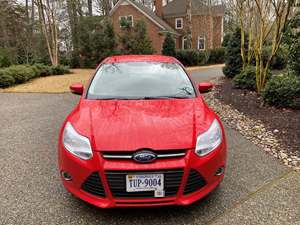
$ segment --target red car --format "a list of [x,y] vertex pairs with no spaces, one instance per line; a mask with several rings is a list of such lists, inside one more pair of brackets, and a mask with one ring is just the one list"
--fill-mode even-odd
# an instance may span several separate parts
[[101,208],[179,205],[188,205],[202,198],[216,188],[223,178],[226,161],[226,142],[223,127],[219,118],[205,103],[200,93],[209,91],[212,87],[211,83],[194,84],[180,62],[174,58],[163,56],[137,56],[116,56],[107,58],[99,65],[95,74],[90,81],[85,91],[81,84],[74,84],[70,88],[73,93],[81,95],[81,99],[75,108],[68,116],[62,126],[58,143],[59,168],[63,184],[68,191],[83,200]]

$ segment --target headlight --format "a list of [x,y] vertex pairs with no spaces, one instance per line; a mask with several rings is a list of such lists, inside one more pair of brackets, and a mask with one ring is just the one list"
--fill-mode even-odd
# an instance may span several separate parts
[[75,129],[73,127],[70,122],[67,122],[67,123],[64,129],[63,136],[63,144],[66,149],[71,153],[80,158],[84,160],[88,160],[88,159],[92,158],[93,155],[89,139],[77,133]]
[[200,156],[204,156],[216,149],[221,143],[222,141],[222,131],[219,122],[215,119],[208,130],[197,137],[196,149],[195,150],[196,154]]

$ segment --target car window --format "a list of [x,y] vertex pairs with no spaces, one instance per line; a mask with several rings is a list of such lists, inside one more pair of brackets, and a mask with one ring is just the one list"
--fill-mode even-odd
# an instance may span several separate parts
[[157,98],[188,98],[195,97],[195,94],[193,86],[189,78],[183,69],[179,64],[175,63],[149,62],[122,62],[118,63],[104,64],[100,67],[90,85],[87,97],[89,99],[122,99]]

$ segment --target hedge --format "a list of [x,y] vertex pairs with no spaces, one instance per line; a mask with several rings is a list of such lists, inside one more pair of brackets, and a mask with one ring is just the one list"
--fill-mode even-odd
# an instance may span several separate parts
[[15,84],[20,84],[25,82],[33,78],[35,78],[43,76],[56,75],[60,75],[68,73],[70,73],[69,67],[61,65],[53,66],[48,66],[41,64],[36,64],[32,65],[15,65],[2,69],[0,69],[0,88],[5,88],[11,86]]
[[277,107],[287,107],[291,108],[298,109],[300,108],[300,77],[292,75],[285,74],[281,74],[281,75],[274,76],[268,81],[262,94],[264,101],[271,105],[273,105]]
[[175,56],[183,65],[188,66],[197,66],[207,64],[215,64],[224,63],[225,59],[225,49],[223,48],[218,48],[216,49],[212,49],[204,51],[194,50],[195,49],[185,50],[177,50],[175,54]]

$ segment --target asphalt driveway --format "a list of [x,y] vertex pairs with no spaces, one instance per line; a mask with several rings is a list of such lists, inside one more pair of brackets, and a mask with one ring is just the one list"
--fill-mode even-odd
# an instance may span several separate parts
[[79,98],[70,94],[12,94],[0,93],[0,182],[0,224],[35,224],[98,224],[145,224],[260,224],[300,224],[299,210],[300,200],[300,178],[299,173],[293,172],[279,164],[275,159],[267,155],[241,136],[236,131],[226,128],[229,145],[228,165],[225,178],[220,187],[205,198],[189,207],[140,208],[136,209],[113,209],[105,210],[99,209],[73,197],[62,186],[57,168],[57,140],[59,128],[65,117],[75,105]]

